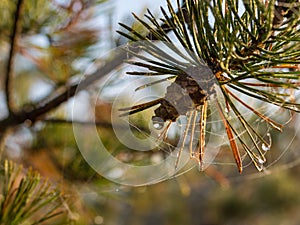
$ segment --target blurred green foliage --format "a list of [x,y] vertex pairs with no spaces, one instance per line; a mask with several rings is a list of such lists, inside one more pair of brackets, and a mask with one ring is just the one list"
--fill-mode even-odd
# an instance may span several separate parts
[[[30,169],[29,171],[25,172],[22,167],[11,162],[5,161],[1,174],[2,180],[1,184],[2,192],[1,190],[0,213],[0,223],[4,225],[35,224],[35,225],[48,223],[57,224],[71,224],[71,216],[69,214],[67,206],[63,196],[58,188],[53,187],[53,185],[46,180],[41,180],[39,173]],[[55,218],[55,220],[51,219]]]

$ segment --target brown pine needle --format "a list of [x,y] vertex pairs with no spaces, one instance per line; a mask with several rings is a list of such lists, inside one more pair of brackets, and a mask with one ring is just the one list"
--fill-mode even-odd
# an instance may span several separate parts
[[271,67],[273,68],[288,69],[299,69],[299,65],[284,64],[281,65],[273,66]]
[[198,148],[199,156],[199,160],[201,168],[202,170],[204,157],[205,147],[205,137],[206,127],[207,113],[207,109],[208,105],[207,101],[205,101],[202,107],[200,122],[200,132],[199,149]]
[[195,158],[195,154],[193,150],[193,143],[194,135],[196,124],[196,123],[198,112],[197,110],[193,110],[193,118],[191,132],[191,136],[189,146],[190,157],[191,159]]
[[168,132],[172,123],[172,121],[169,121],[166,127],[163,131],[159,136],[159,139],[163,138],[162,139],[164,142],[167,138]]
[[225,127],[226,131],[230,144],[231,149],[233,153],[234,158],[236,162],[236,164],[238,168],[239,173],[242,173],[243,168],[242,166],[242,162],[238,148],[231,128],[227,120],[224,116],[220,106],[219,102],[217,102],[218,104],[218,109],[222,120]]
[[129,107],[117,109],[120,111],[130,111],[138,109],[140,109],[144,110],[153,106],[159,104],[162,99],[160,98],[149,102],[136,105]]

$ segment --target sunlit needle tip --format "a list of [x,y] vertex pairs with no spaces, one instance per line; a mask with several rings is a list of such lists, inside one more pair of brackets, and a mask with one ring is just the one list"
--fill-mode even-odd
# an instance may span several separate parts
[[243,171],[243,168],[240,166],[239,168],[238,166],[238,170],[241,175]]
[[199,162],[198,165],[199,171],[204,171],[204,167],[203,162]]

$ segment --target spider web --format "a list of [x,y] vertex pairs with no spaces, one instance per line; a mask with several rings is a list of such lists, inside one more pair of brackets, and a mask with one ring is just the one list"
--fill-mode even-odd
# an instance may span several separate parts
[[[125,135],[121,137],[115,134],[111,134],[110,138],[116,143],[116,147],[107,146],[112,156],[124,163],[141,166],[157,165],[163,162],[167,157],[173,157],[172,164],[159,170],[174,168],[171,177],[184,173],[195,167],[205,170],[208,166],[213,165],[226,174],[232,175],[236,173],[236,165],[230,147],[223,122],[216,106],[216,101],[220,102],[228,120],[234,126],[238,136],[243,138],[249,149],[254,150],[255,148],[254,143],[247,137],[247,133],[234,113],[226,107],[226,102],[218,92],[216,97],[210,99],[208,105],[207,128],[205,134],[205,151],[204,166],[200,167],[196,160],[190,160],[190,156],[189,151],[192,145],[193,152],[198,147],[200,134],[199,130],[200,124],[199,117],[201,110],[198,112],[198,116],[189,121],[189,116],[190,112],[185,116],[180,116],[177,121],[171,123],[167,122],[159,129],[152,122],[151,118],[157,105],[132,115],[120,117],[120,108],[147,102],[157,98],[162,97],[166,87],[173,81],[156,82],[159,78],[139,77],[130,77],[120,74],[118,78],[113,78],[119,82],[115,86],[122,83],[122,90],[115,96],[112,113],[113,122],[116,125],[121,121],[128,124],[126,132],[130,133],[134,140],[130,139],[124,133],[124,127],[121,126],[114,126],[114,132]],[[276,131],[272,126],[243,105],[236,104],[241,114],[264,139],[267,144],[263,143],[256,136],[257,145],[261,147],[263,154],[267,157],[267,162],[262,164],[265,171],[271,171],[289,150],[287,148],[282,151],[273,148],[274,137],[280,136],[281,132]],[[239,94],[239,97],[258,112],[266,116],[275,120],[280,124],[285,125],[291,120],[292,115],[286,110]],[[238,144],[246,174],[257,173],[242,146]],[[102,90],[107,88],[113,90],[117,89],[109,81],[109,86],[102,88]],[[183,146],[183,154],[179,156],[180,146]],[[179,165],[176,169],[176,161],[179,157]],[[153,171],[153,173],[163,173],[166,171]],[[155,179],[147,184],[159,182]],[[103,130],[98,134],[103,136]],[[186,137],[184,141],[184,132],[186,132]],[[152,85],[146,85],[144,84],[155,83]],[[147,149],[140,149],[145,147],[146,145]],[[123,143],[124,138],[127,142]],[[119,81],[123,79],[124,83]]]

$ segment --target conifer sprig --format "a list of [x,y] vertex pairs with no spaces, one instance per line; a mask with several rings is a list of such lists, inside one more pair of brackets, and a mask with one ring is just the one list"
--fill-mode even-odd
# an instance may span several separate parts
[[64,198],[58,188],[54,188],[47,180],[42,181],[39,174],[37,172],[30,170],[25,174],[22,167],[17,165],[10,161],[5,161],[1,185],[2,190],[0,202],[0,224],[7,225],[32,224],[36,225],[45,223],[42,222],[48,221],[55,217],[65,214],[65,218],[64,223],[67,223],[68,219],[68,213],[63,204]]
[[[131,72],[128,74],[146,76],[171,75],[176,77],[175,82],[189,94],[193,101],[195,110],[203,109],[203,102],[207,101],[214,92],[205,90],[201,101],[197,100],[194,92],[188,92],[188,86],[183,85],[184,76],[187,81],[191,77],[202,87],[205,79],[212,79],[203,73],[202,67],[207,66],[211,72],[224,101],[218,100],[221,115],[239,171],[242,171],[241,161],[236,142],[237,139],[258,169],[262,169],[260,165],[266,161],[260,145],[268,145],[267,142],[240,111],[238,105],[242,105],[264,121],[278,130],[282,130],[282,125],[247,104],[242,96],[246,96],[282,108],[300,113],[300,105],[293,93],[298,92],[300,73],[299,67],[300,61],[300,4],[299,0],[279,1],[271,0],[267,1],[255,0],[240,1],[230,0],[184,0],[182,4],[177,0],[177,12],[171,2],[167,0],[167,10],[161,7],[162,18],[156,19],[149,10],[145,20],[133,15],[157,40],[161,41],[160,47],[148,37],[143,35],[124,24],[119,24],[129,32],[118,32],[132,41],[139,42],[138,48],[146,54],[131,52],[138,59],[129,63],[147,70]],[[240,135],[236,124],[229,120],[222,105],[226,105],[227,110],[233,112],[247,135]],[[158,104],[162,105],[167,112],[169,105],[161,100],[149,104],[144,104],[140,107],[136,106],[134,111],[128,113],[134,113]],[[172,32],[167,32],[160,26],[161,22],[165,23]],[[255,148],[249,147],[246,139],[250,139]],[[169,116],[163,116],[164,120],[175,117]],[[190,72],[197,70],[191,68],[198,68],[198,72]],[[202,154],[199,149],[198,157]],[[208,88],[214,86],[210,84]]]

